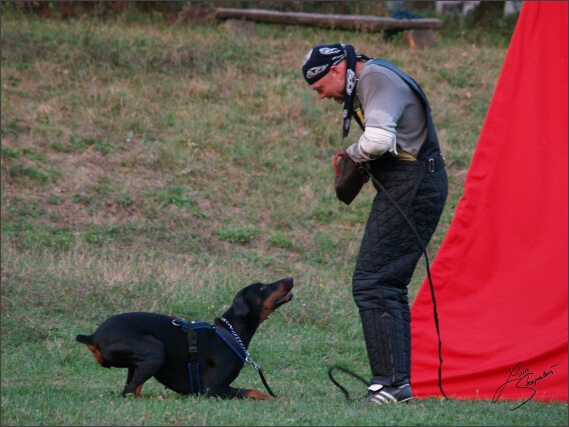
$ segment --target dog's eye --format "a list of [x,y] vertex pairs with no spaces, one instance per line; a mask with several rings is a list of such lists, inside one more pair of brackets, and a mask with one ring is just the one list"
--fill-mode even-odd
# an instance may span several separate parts
[[262,293],[265,289],[265,285],[260,285],[259,289]]

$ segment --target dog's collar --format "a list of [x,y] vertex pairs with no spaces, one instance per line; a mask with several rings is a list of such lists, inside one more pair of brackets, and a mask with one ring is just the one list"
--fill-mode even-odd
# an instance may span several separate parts
[[247,349],[243,342],[229,321],[223,317],[222,317],[218,319],[225,325],[226,325],[229,330],[233,336],[235,340],[236,340],[246,353],[247,353]]
[[236,342],[238,342],[245,354],[245,362],[250,364],[259,372],[261,367],[253,360],[244,344],[239,336],[229,321],[223,317],[218,319],[225,325],[226,325],[229,330],[233,336]]

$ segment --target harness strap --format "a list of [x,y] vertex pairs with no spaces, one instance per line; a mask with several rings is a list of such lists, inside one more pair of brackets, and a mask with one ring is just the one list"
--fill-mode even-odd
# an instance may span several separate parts
[[198,351],[197,346],[197,329],[211,329],[211,326],[204,322],[198,322],[192,321],[187,323],[179,319],[174,319],[172,322],[173,325],[179,327],[187,332],[188,340],[188,348],[190,361],[188,364],[188,373],[191,390],[191,394],[200,394],[203,392],[200,374],[200,367],[197,358]]
[[199,394],[203,393],[200,375],[200,368],[197,359],[198,352],[197,343],[197,334],[196,330],[201,329],[213,329],[218,336],[228,345],[244,364],[246,362],[252,364],[259,374],[262,381],[265,387],[271,396],[276,397],[268,385],[262,372],[258,364],[253,361],[244,347],[228,330],[222,327],[218,328],[205,322],[186,322],[180,319],[173,319],[172,324],[187,332],[188,338],[190,363],[188,363],[188,371],[191,389],[191,394]]
[[201,383],[199,373],[199,364],[197,361],[197,334],[193,327],[187,327],[188,340],[189,346],[189,350],[190,362],[188,363],[188,367],[190,382],[191,390],[192,394],[201,393]]
[[213,327],[216,333],[234,352],[241,360],[244,364],[247,358],[245,350],[236,340],[235,337],[224,328],[219,328]]
[[195,331],[193,326],[188,328],[186,324],[186,326],[188,336],[189,352],[190,356],[190,360],[195,361],[197,358],[197,334]]

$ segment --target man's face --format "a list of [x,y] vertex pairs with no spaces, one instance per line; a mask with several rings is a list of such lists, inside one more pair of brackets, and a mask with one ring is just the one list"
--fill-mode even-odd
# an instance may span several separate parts
[[311,89],[316,91],[321,99],[327,98],[332,99],[341,104],[343,104],[345,87],[345,61],[343,61],[339,64],[331,67],[330,71],[326,75],[316,82],[309,86]]

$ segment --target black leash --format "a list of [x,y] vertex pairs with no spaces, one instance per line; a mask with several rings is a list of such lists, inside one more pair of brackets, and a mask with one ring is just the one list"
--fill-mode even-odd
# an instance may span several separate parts
[[252,363],[254,368],[256,369],[259,374],[260,377],[267,391],[272,397],[276,397],[276,396],[272,391],[267,383],[263,374],[258,364],[255,363],[251,360],[252,361],[247,363]]
[[348,401],[356,401],[361,399],[350,399],[349,393],[340,383],[336,381],[332,374],[333,370],[337,369],[349,374],[363,382],[368,388],[371,384],[363,378],[352,371],[346,368],[336,365],[334,365],[328,369],[328,375],[330,379],[345,395]]
[[219,319],[223,323],[228,327],[234,339],[238,343],[245,355],[244,362],[251,364],[258,373],[265,387],[268,392],[272,397],[276,397],[268,385],[263,374],[259,365],[253,360],[238,334],[233,328],[230,322],[223,317]]

